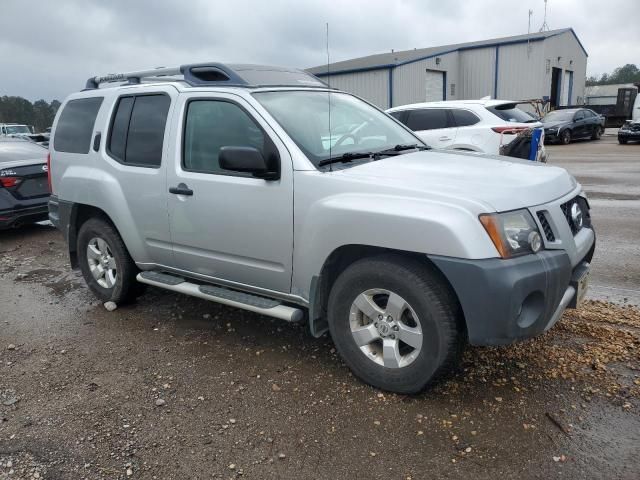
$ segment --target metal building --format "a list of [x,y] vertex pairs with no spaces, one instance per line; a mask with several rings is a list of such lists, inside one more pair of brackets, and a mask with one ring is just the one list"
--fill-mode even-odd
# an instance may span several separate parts
[[553,107],[583,103],[586,77],[587,53],[572,28],[562,29],[460,44],[378,54],[311,68],[308,71],[322,78],[332,86],[358,95],[383,108],[427,101],[474,99],[490,96],[494,98],[519,100],[530,99],[548,99]]

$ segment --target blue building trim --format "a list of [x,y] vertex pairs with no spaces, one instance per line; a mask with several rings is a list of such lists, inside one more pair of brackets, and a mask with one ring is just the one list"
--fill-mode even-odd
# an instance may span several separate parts
[[498,99],[498,87],[499,65],[499,52],[500,46],[496,44],[495,51],[495,57],[494,78],[494,99]]
[[388,73],[389,71],[388,84],[388,106],[389,108],[393,107],[393,71],[394,71],[393,67],[390,67]]

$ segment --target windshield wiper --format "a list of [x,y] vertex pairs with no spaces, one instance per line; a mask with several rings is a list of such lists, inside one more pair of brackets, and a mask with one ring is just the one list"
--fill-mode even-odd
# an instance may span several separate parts
[[385,156],[398,155],[402,152],[408,150],[428,150],[431,148],[425,145],[411,144],[399,144],[391,148],[379,151],[374,154],[374,158],[381,156]]
[[336,163],[343,163],[350,162],[357,159],[365,158],[369,158],[373,156],[375,152],[348,152],[341,155],[322,160],[318,164],[319,168],[320,167]]

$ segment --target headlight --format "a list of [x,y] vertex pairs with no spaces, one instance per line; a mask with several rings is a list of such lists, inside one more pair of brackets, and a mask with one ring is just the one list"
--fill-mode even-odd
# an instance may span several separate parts
[[480,220],[502,258],[509,258],[521,255],[538,252],[542,247],[542,239],[535,223],[531,215],[527,209],[495,214],[484,214],[479,216]]
[[557,129],[555,128],[551,128],[546,130],[546,133],[555,134],[557,131]]

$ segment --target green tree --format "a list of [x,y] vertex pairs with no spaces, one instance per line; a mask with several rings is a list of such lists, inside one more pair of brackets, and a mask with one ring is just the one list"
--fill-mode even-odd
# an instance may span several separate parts
[[44,100],[39,100],[32,104],[30,101],[21,97],[9,96],[2,96],[0,99],[0,123],[15,123],[33,125],[38,132],[50,127],[57,111],[60,106],[60,101],[54,100],[49,104]]

